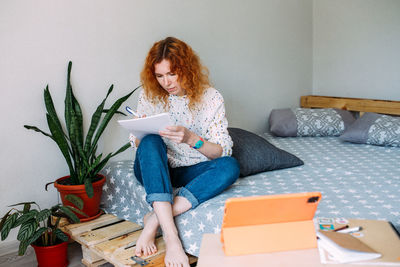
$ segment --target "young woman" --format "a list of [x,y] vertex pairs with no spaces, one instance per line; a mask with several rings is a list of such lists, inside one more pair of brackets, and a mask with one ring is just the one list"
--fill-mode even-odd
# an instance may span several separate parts
[[[147,194],[146,200],[153,208],[153,212],[145,215],[144,220],[145,226],[136,244],[136,256],[147,256],[156,252],[155,237],[159,226],[161,228],[166,246],[166,253],[165,262],[166,266],[189,266],[188,259],[183,249],[173,217],[194,208],[203,202],[219,194],[236,181],[239,175],[239,166],[236,160],[230,156],[232,151],[232,141],[227,130],[228,123],[226,118],[223,98],[220,93],[209,85],[208,74],[206,68],[202,66],[198,57],[189,45],[178,39],[169,37],[154,44],[148,53],[141,75],[141,79],[144,89],[140,93],[137,109],[137,113],[141,116],[146,116],[168,112],[174,125],[168,127],[157,135],[147,135],[139,141],[132,134],[130,138],[131,144],[137,148],[134,170],[135,176],[144,187]],[[180,188],[177,194],[173,196],[173,187]]]

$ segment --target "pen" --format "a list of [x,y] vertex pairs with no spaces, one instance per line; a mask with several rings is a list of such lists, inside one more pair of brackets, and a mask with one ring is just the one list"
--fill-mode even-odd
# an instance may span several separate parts
[[333,230],[335,232],[345,229],[349,227],[350,226],[346,225],[341,227],[340,227]]
[[126,111],[131,114],[137,117],[140,117],[137,113],[132,110],[129,106],[126,106]]
[[340,230],[336,232],[343,233],[352,233],[357,232],[363,229],[361,228],[363,227],[358,226],[356,227],[348,228],[341,230]]

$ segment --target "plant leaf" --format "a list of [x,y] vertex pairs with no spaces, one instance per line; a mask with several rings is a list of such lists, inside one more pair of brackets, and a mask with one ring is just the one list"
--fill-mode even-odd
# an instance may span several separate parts
[[1,239],[2,241],[6,239],[11,229],[12,229],[15,222],[18,216],[18,213],[14,213],[9,216],[8,217],[4,223],[3,226],[1,233]]
[[29,243],[26,241],[21,241],[19,245],[18,255],[20,256],[24,255],[26,251],[28,246],[29,246]]
[[[102,120],[100,125],[96,132],[92,145],[92,150],[94,146],[96,146],[99,139],[102,134],[115,113],[119,108],[137,89],[141,87],[141,85],[131,91],[131,92],[117,100],[111,107]],[[93,151],[92,151],[88,154],[92,154]]]
[[35,217],[38,213],[38,211],[36,210],[32,210],[27,213],[24,214],[18,218],[15,222],[13,226],[13,228],[17,227],[23,224],[29,220]]
[[2,218],[2,220],[0,222],[0,231],[1,233],[4,224],[9,215],[12,210],[9,210]]
[[69,236],[67,235],[62,231],[58,228],[55,230],[55,234],[57,238],[58,238],[64,242],[65,242],[69,240]]
[[45,188],[46,191],[48,191],[48,186],[55,183],[54,181],[52,182],[46,183]]
[[79,209],[82,210],[84,205],[84,204],[83,200],[79,197],[75,195],[71,194],[67,194],[65,197],[65,199],[69,201]]
[[101,160],[102,156],[102,154],[101,154],[96,157],[94,162],[92,162],[90,168],[87,170],[86,177],[94,177],[98,172],[99,171],[95,172],[94,170],[96,170]]
[[[83,215],[81,216],[89,217],[88,215],[81,210],[78,209],[72,206],[67,205],[64,207],[66,207],[72,211],[76,213]],[[80,222],[79,218],[78,221],[73,221],[74,223],[78,223]]]
[[42,222],[40,221],[44,221],[51,216],[51,211],[48,209],[43,209],[45,210],[41,210],[36,216],[37,221]]
[[28,241],[32,236],[35,232],[37,227],[38,227],[38,223],[34,220],[31,219],[23,223],[20,228],[17,236],[17,240],[22,241]]
[[30,203],[26,203],[24,206],[23,212],[25,215],[28,211],[29,213],[30,207],[31,209],[31,204]]
[[21,205],[30,204],[36,204],[37,206],[36,202],[21,202],[16,204],[10,205],[7,207],[12,207]]
[[[124,116],[128,116],[128,115],[120,111],[116,111],[115,114],[123,115]],[[107,113],[109,110],[110,109],[105,109],[104,108],[103,113]]]
[[[85,153],[88,153],[90,150],[91,152],[91,142],[95,131],[98,126],[104,108],[105,102],[108,97],[112,91],[113,89],[113,85],[111,85],[108,91],[106,96],[93,114],[91,120],[90,126],[87,134],[84,149]],[[89,154],[87,154],[88,156],[89,158]]]
[[25,125],[24,124],[24,128],[25,128],[29,130],[33,130],[37,132],[41,133],[46,136],[49,137],[54,140],[53,136],[52,136],[49,134],[41,130],[35,126]]
[[[47,230],[49,229],[46,227],[42,227],[38,229],[31,237],[27,242],[29,243],[27,244],[31,244],[33,243]],[[48,244],[43,244],[46,245]]]
[[94,194],[93,190],[92,181],[91,177],[86,177],[84,180],[85,189],[88,197],[91,198],[92,198]]
[[60,211],[61,211],[69,218],[74,222],[75,222],[79,221],[78,217],[71,211],[72,210],[64,206],[60,206]]
[[91,175],[94,175],[100,172],[105,166],[111,157],[112,157],[124,151],[129,148],[130,148],[130,143],[127,143],[123,146],[117,151],[115,153],[111,153],[106,156],[101,162],[97,164],[95,168],[94,167]]
[[70,172],[72,178],[75,174],[74,168],[72,164],[70,156],[69,151],[68,143],[64,135],[64,132],[60,131],[52,117],[48,114],[46,115],[49,128],[54,138],[54,140],[57,144],[63,155],[68,165]]

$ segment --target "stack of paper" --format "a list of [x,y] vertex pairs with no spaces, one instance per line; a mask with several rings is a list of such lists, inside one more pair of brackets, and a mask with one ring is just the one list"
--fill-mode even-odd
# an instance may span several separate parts
[[119,124],[130,131],[134,135],[139,139],[143,138],[146,134],[158,134],[160,130],[164,130],[168,126],[172,126],[173,124],[170,119],[168,113],[163,113],[155,115],[141,118],[125,120],[118,120]]
[[318,242],[318,246],[320,251],[321,261],[323,263],[346,263],[364,261],[375,259],[381,257],[382,255],[374,250],[358,239],[349,234],[330,231],[318,231],[317,235],[319,239]]

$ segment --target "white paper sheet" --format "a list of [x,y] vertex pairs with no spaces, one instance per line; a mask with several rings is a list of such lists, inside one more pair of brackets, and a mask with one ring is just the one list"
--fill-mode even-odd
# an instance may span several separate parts
[[142,118],[133,119],[125,120],[118,120],[119,124],[130,131],[134,135],[139,139],[143,138],[146,134],[158,134],[160,130],[164,129],[168,126],[172,126],[173,124],[170,119],[168,112]]

